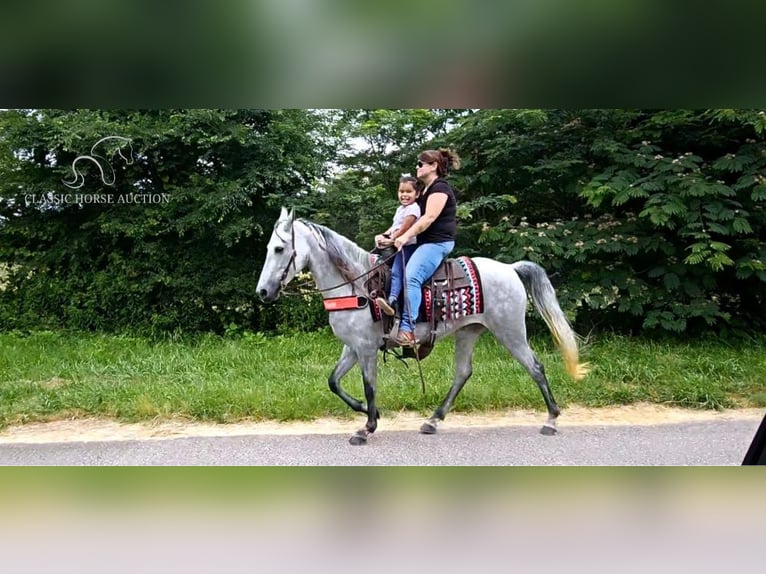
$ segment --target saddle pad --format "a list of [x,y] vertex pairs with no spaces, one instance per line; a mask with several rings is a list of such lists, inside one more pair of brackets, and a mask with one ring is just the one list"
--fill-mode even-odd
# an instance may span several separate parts
[[[448,265],[453,264],[454,280],[450,285],[445,278],[426,283],[423,290],[423,303],[421,307],[421,317],[426,321],[433,324],[441,321],[458,319],[466,316],[483,313],[483,298],[479,274],[472,260],[468,257],[464,256],[454,259],[448,259],[433,276],[436,277],[446,277],[442,267]],[[436,309],[436,317],[431,316]]]

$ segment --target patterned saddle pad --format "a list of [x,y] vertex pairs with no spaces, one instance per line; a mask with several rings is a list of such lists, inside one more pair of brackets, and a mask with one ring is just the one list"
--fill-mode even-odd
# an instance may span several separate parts
[[433,276],[423,287],[423,303],[421,307],[419,318],[428,322],[433,326],[442,321],[458,319],[466,316],[483,313],[483,298],[479,274],[473,262],[469,257],[464,256],[453,259],[448,259],[439,266]]

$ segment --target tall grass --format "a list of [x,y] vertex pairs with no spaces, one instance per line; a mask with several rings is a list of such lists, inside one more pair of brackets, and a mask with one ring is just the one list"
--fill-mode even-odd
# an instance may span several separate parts
[[[327,389],[327,378],[340,354],[340,343],[328,332],[272,337],[248,334],[234,339],[211,336],[157,340],[127,336],[41,332],[28,335],[0,334],[0,427],[23,422],[99,415],[129,422],[182,417],[202,421],[231,422],[246,420],[308,420],[320,417],[358,417]],[[610,335],[590,341],[582,350],[583,359],[591,364],[591,374],[577,383],[567,377],[559,354],[548,339],[533,339],[532,345],[545,368],[555,397],[562,407],[573,404],[595,407],[644,401],[693,408],[716,409],[743,406],[766,406],[766,338],[733,346],[716,341],[662,343]],[[458,399],[454,410],[466,412],[514,408],[544,410],[543,399],[531,378],[490,335],[481,337],[474,356],[474,375]],[[439,344],[423,365],[427,393],[422,394],[416,365],[410,360],[409,367],[391,357],[385,362],[379,357],[378,404],[383,412],[407,410],[429,415],[446,394],[453,377],[454,359],[450,341]],[[363,399],[360,370],[356,366],[341,382],[350,393]]]

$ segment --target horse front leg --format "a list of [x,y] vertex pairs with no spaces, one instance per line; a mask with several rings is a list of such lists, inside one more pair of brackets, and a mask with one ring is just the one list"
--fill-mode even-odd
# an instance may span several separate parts
[[367,410],[361,402],[348,394],[342,387],[340,383],[341,378],[346,375],[357,362],[357,357],[353,350],[348,346],[344,345],[341,355],[328,380],[328,385],[331,391],[338,396],[353,410],[357,412],[367,412]]
[[367,444],[368,436],[375,432],[380,414],[376,406],[376,397],[377,357],[377,350],[358,358],[362,373],[366,401],[367,421],[365,427],[356,432],[349,440],[350,444],[355,445],[362,445]]

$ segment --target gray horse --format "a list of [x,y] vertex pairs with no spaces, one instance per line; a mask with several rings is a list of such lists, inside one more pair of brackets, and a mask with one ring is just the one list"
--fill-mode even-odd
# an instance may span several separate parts
[[[455,375],[450,389],[440,405],[419,431],[433,435],[472,373],[472,357],[476,340],[488,329],[527,371],[540,389],[548,411],[548,418],[540,432],[549,435],[557,433],[556,422],[560,410],[553,397],[543,368],[528,344],[525,321],[528,289],[535,307],[546,323],[562,355],[568,372],[576,381],[587,373],[586,365],[579,363],[576,336],[560,308],[553,288],[543,268],[529,261],[506,264],[487,258],[477,257],[473,259],[482,281],[485,312],[440,323],[435,340],[455,334]],[[362,276],[376,264],[369,253],[341,235],[323,226],[302,219],[295,220],[293,212],[282,209],[267,247],[267,255],[257,285],[257,292],[263,301],[270,302],[276,299],[284,287],[301,271],[308,270],[325,299],[355,295],[366,295]],[[329,322],[334,334],[344,345],[341,355],[328,380],[330,389],[355,411],[367,414],[367,424],[350,438],[353,445],[366,444],[368,437],[376,431],[379,414],[376,406],[377,354],[384,342],[382,321],[374,321],[368,307],[359,309],[339,310],[330,312]],[[361,367],[366,405],[351,396],[341,387],[340,380],[357,363]],[[419,340],[426,340],[431,332],[428,323],[418,323],[414,333]]]

